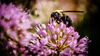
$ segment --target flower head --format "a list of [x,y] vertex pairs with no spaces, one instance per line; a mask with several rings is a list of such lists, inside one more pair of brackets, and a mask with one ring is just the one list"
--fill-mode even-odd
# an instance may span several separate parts
[[[51,55],[58,55],[59,53],[59,56],[66,56],[77,55],[75,53],[79,54],[80,55],[86,55],[81,53],[87,52],[87,48],[86,50],[87,46],[86,42],[87,43],[88,42],[88,38],[85,38],[85,37],[81,39],[78,41],[78,40],[80,36],[74,29],[74,27],[70,26],[71,27],[66,27],[64,23],[61,22],[60,24],[56,24],[55,22],[55,24],[51,23],[46,25],[42,24],[45,26],[45,29],[43,29],[43,26],[39,25],[40,26],[36,26],[36,31],[38,32],[36,32],[38,35],[37,39],[34,39],[30,41],[34,41],[38,40],[38,42],[36,42],[30,46],[32,47],[30,48],[34,48],[34,46],[37,46],[34,44],[39,43],[39,46],[35,47],[35,49],[38,49],[38,51],[36,51],[37,54],[41,56],[42,55],[46,56]],[[50,50],[49,53],[44,52],[45,49]],[[35,51],[34,49],[33,52]],[[53,50],[53,54],[52,52]]]
[[[27,12],[21,11],[23,10],[17,7],[11,3],[9,5],[3,4],[0,6],[0,18],[1,16],[0,21],[2,23],[0,23],[5,29],[5,30],[10,28],[24,29],[25,29],[25,30],[30,28],[31,26],[31,21],[29,20],[29,16]],[[26,25],[27,25],[27,26],[26,27]],[[15,30],[16,30],[17,29],[15,29]]]

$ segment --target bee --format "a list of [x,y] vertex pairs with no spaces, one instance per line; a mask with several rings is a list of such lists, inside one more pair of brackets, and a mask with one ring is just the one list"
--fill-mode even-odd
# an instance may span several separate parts
[[53,12],[52,11],[50,18],[50,23],[54,22],[52,21],[56,21],[56,23],[60,24],[58,23],[63,22],[67,27],[72,26],[72,21],[68,15],[64,14],[66,12],[84,12],[82,11],[65,11],[61,10],[57,10]]

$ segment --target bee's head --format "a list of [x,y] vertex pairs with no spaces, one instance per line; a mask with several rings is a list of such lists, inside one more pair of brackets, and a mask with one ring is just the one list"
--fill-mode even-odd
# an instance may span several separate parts
[[60,19],[63,15],[62,10],[57,10],[53,12],[52,11],[51,18],[52,18],[58,23],[62,22],[61,21],[61,19]]

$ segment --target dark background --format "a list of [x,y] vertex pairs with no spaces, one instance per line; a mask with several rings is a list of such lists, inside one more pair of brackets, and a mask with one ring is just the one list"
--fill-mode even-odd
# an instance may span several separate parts
[[[87,7],[87,12],[88,10],[87,15],[86,14],[84,20],[77,28],[78,33],[79,32],[81,36],[83,36],[87,35],[91,41],[89,44],[88,50],[89,52],[88,56],[100,56],[100,27],[99,29],[100,23],[100,1],[98,0],[90,0],[90,3]],[[93,7],[92,6],[93,5],[96,7],[96,11],[92,11]]]
[[[100,16],[100,1],[98,0],[92,0],[91,2],[97,7],[97,11],[93,13],[90,11],[89,10],[90,9],[93,9],[91,7],[87,7],[90,8],[88,9],[89,13],[88,12],[89,16],[89,21],[87,21],[88,25],[87,23],[88,28],[89,26],[90,32],[91,35],[89,35],[91,40],[92,40],[91,44],[89,46],[89,56],[100,56],[100,52],[99,54],[100,50],[99,47],[100,49],[100,44],[99,46],[100,42],[100,35],[99,37],[100,33],[99,32],[100,30],[99,25],[100,27],[99,23],[100,25],[100,18],[99,20]],[[90,6],[91,6],[91,5],[90,4]]]

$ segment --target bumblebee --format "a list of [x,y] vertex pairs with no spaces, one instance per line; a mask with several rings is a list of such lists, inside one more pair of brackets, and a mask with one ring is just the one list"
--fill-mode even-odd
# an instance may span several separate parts
[[55,21],[59,24],[60,22],[64,22],[62,23],[66,24],[67,27],[72,26],[72,21],[69,17],[69,16],[63,13],[68,12],[84,12],[82,11],[65,11],[61,10],[57,10],[51,13],[50,22],[51,24],[54,20]]

